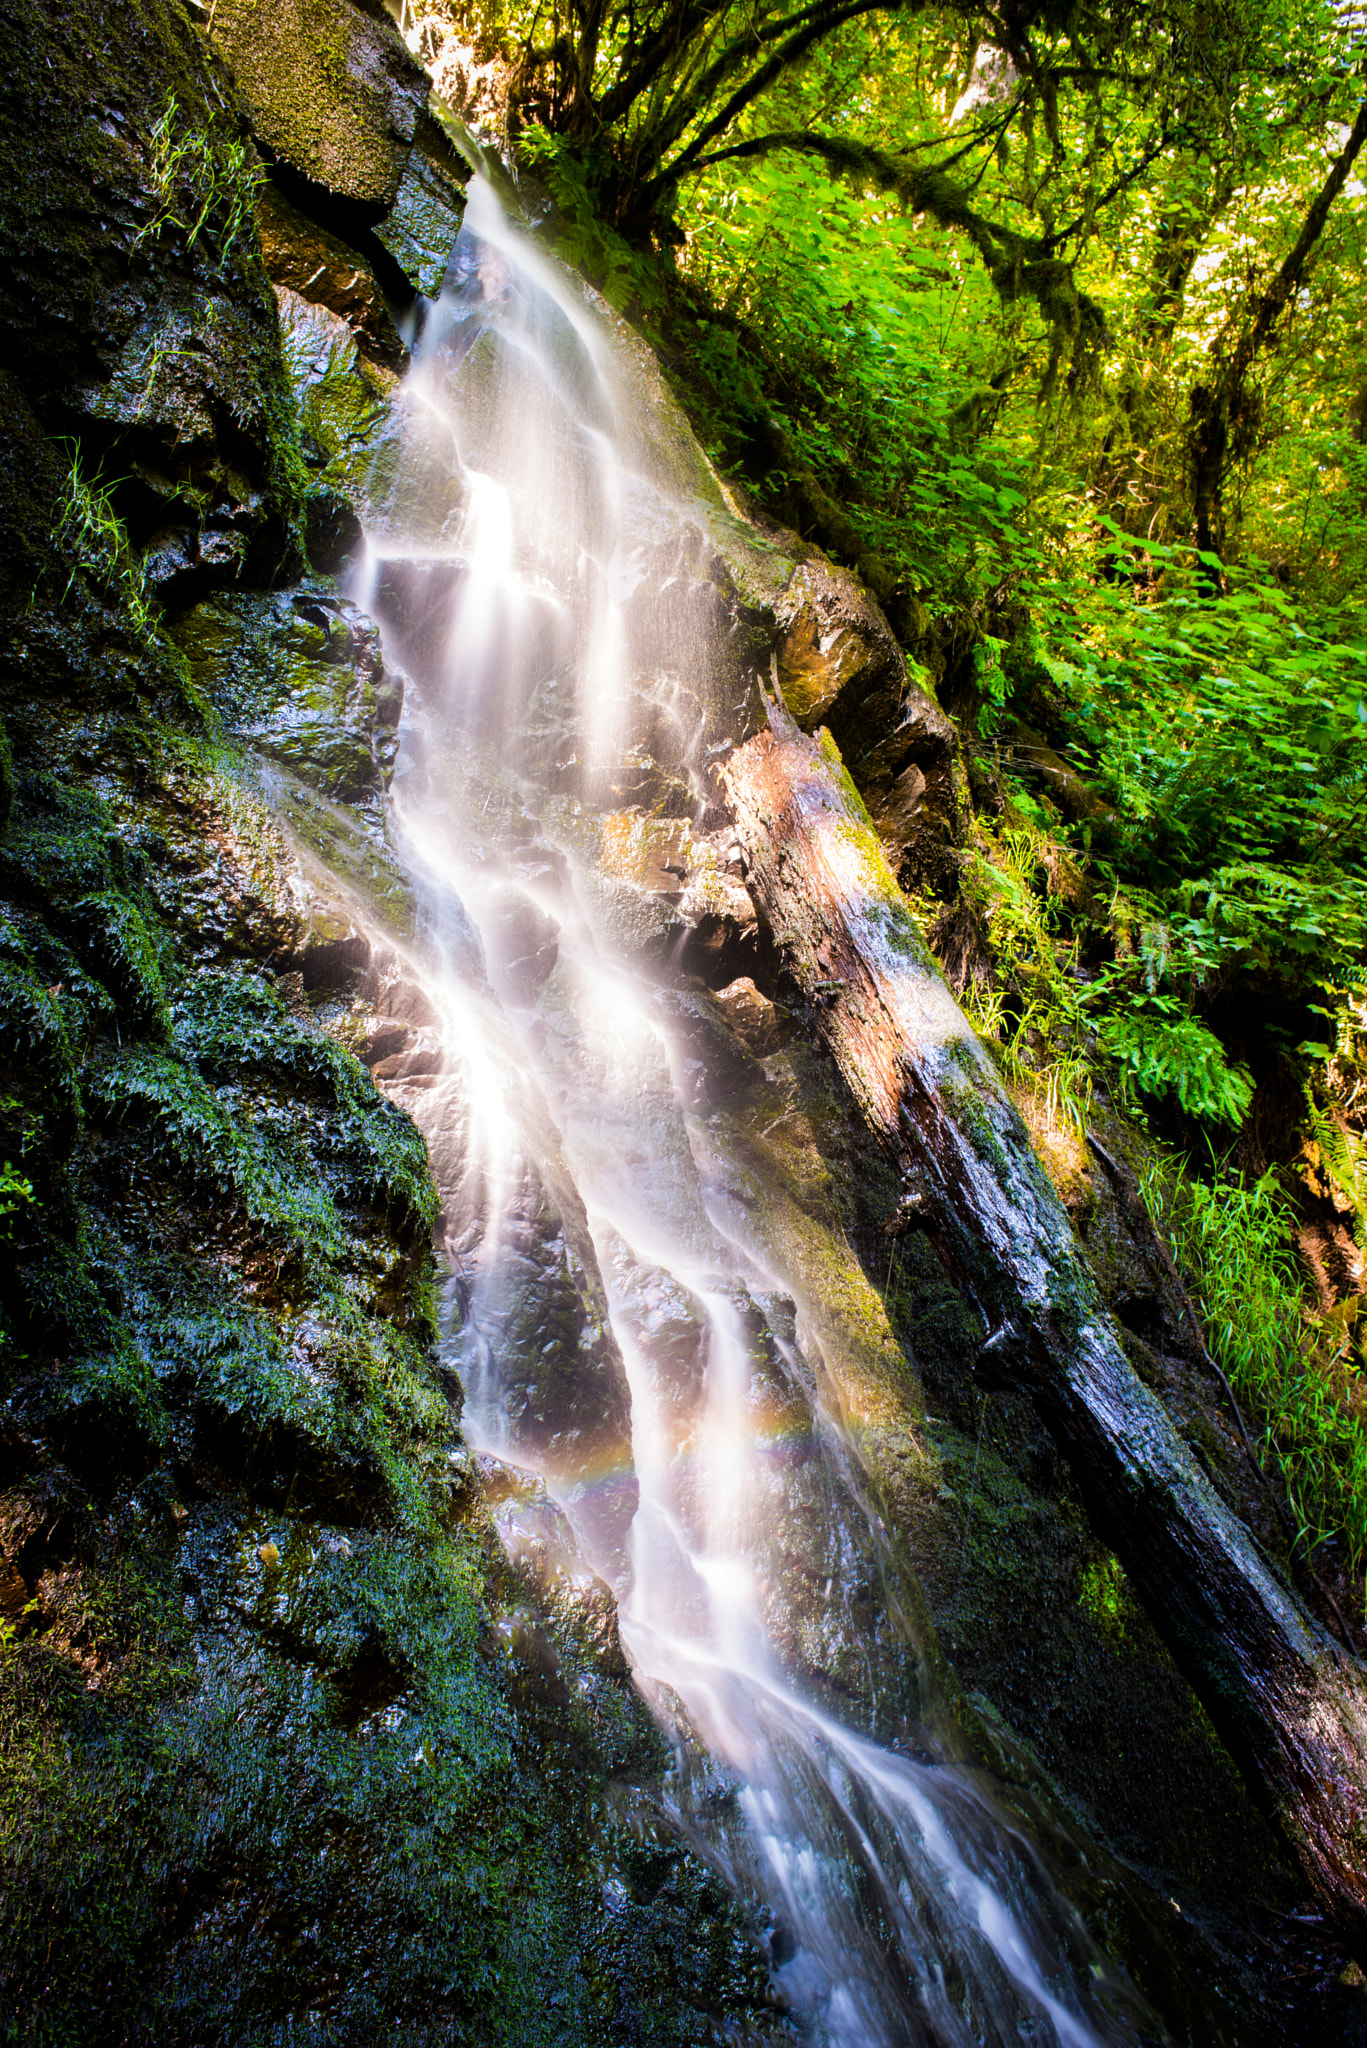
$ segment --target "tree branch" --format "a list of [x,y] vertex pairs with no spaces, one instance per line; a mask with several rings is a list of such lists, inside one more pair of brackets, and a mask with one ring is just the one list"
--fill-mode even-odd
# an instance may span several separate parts
[[1046,249],[1055,250],[1073,237],[1098,210],[1107,205],[1143,174],[1156,159],[1172,144],[1182,140],[1180,133],[1171,133],[1164,130],[1141,154],[1135,163],[1117,177],[1109,187],[1092,202],[1087,213],[1076,216],[1068,226],[1054,231],[1041,244]]
[[1221,363],[1219,342],[1212,351],[1215,373],[1209,382],[1199,380],[1191,389],[1187,439],[1196,545],[1201,552],[1221,556],[1225,550],[1224,489],[1231,467],[1255,445],[1257,406],[1249,401],[1248,382],[1256,358],[1301,282],[1311,253],[1367,139],[1367,103],[1364,99],[1343,148],[1307,212],[1298,237],[1268,286],[1258,297],[1252,316]]
[[[947,176],[944,165],[917,167],[896,156],[848,138],[818,135],[799,130],[778,132],[741,142],[687,164],[689,176],[719,162],[749,158],[783,150],[817,157],[833,171],[893,193],[910,212],[929,214],[940,226],[964,233],[979,253],[1000,296],[1009,302],[1023,296],[1034,297],[1045,320],[1055,331],[1085,346],[1099,345],[1107,336],[1102,308],[1076,285],[1071,264],[1055,255],[1051,239],[1026,236],[1002,223],[990,221],[969,204],[966,191]],[[670,181],[684,173],[682,158],[665,175]]]
[[[679,161],[686,173],[689,158],[729,125],[750,101],[814,44],[850,20],[869,13],[902,11],[903,0],[821,0],[762,32],[748,31],[725,47],[689,94],[683,97],[642,148],[644,167],[653,169],[694,118],[705,109],[730,76],[761,49],[792,29],[788,39],[706,125]],[[677,174],[672,168],[666,179]]]
[[726,11],[729,0],[694,0],[676,11],[671,9],[662,25],[645,37],[638,54],[624,53],[622,75],[600,103],[597,112],[600,125],[608,128],[622,116],[680,49],[712,18]]

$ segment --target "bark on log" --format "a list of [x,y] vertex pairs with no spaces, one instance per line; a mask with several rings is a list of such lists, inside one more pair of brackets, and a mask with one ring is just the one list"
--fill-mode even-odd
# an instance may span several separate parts
[[833,743],[824,731],[809,739],[776,707],[768,730],[746,743],[721,770],[751,886],[855,1098],[901,1176],[906,1214],[924,1221],[952,1273],[980,1308],[987,1327],[978,1370],[1029,1389],[1075,1472],[1095,1520],[1241,1768],[1276,1817],[1315,1889],[1360,1954],[1367,1951],[1367,1671],[1335,1642],[1265,1562],[1248,1530],[1221,1500],[1159,1402],[1128,1363],[1052,1185],[988,1056],[942,980]]

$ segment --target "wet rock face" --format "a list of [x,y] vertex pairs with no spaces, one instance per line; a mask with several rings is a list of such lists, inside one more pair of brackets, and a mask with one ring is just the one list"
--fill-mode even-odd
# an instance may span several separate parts
[[347,803],[374,806],[387,787],[395,758],[404,684],[401,673],[386,671],[375,624],[325,582],[310,582],[275,595],[224,593],[176,620],[174,633],[194,679],[219,710],[229,731],[247,746],[288,767],[325,796]]
[[[784,634],[777,653],[777,673],[785,704],[804,730],[812,730],[876,696],[900,695],[906,668],[902,653],[875,603],[852,575],[823,560],[802,561],[785,592]],[[949,739],[948,720],[941,737]]]
[[[550,1981],[558,1987],[548,2039],[712,2038],[715,2013],[765,2039],[764,1963],[723,1891],[652,1807],[649,1857],[632,1801],[665,1762],[620,1668],[610,1599],[537,1528],[521,1575],[502,1559],[457,1424],[458,1386],[434,1359],[433,1181],[417,1129],[322,1022],[353,1015],[343,991],[376,981],[355,1051],[412,1056],[422,1014],[382,980],[347,900],[263,801],[266,788],[343,843],[371,883],[399,700],[370,623],[319,576],[298,583],[307,510],[272,297],[246,215],[232,235],[227,77],[174,6],[12,8],[0,45],[0,254],[0,1150],[25,1183],[0,1215],[0,1827],[0,2006],[20,2039],[259,2039],[325,2027],[347,2039],[521,2038]],[[166,147],[176,155],[167,187],[182,218],[195,193],[213,201],[195,245],[160,212],[156,130],[174,100]],[[88,489],[101,453],[127,487]]]
[[394,204],[376,230],[376,239],[392,257],[415,291],[432,300],[440,293],[462,219],[464,170],[454,159],[449,144],[428,115],[422,115]]
[[752,979],[743,975],[717,991],[716,1000],[732,1029],[752,1053],[762,1059],[778,1051],[785,1039],[784,1021],[773,1002],[759,991]]
[[825,724],[835,736],[900,880],[909,887],[937,889],[956,873],[953,849],[963,830],[963,807],[956,779],[957,738],[950,720],[908,673],[906,660],[877,604],[850,573],[816,558],[800,564],[784,593],[779,612],[783,627],[776,658],[776,678],[790,713],[807,732]]
[[296,558],[288,470],[289,404],[270,293],[249,227],[255,153],[228,111],[233,99],[227,77],[171,0],[81,0],[65,9],[27,0],[9,13],[0,59],[0,146],[6,194],[0,213],[0,258],[8,283],[0,298],[0,353],[22,371],[25,388],[48,434],[77,437],[83,475],[119,478],[114,505],[139,546],[154,534],[206,583],[287,569]]
[[[513,1195],[505,1213],[510,1258],[506,1284],[496,1295],[476,1296],[466,1312],[471,1371],[479,1371],[479,1354],[488,1355],[502,1390],[502,1407],[515,1442],[540,1464],[562,1477],[612,1451],[625,1472],[630,1466],[629,1399],[616,1350],[603,1320],[586,1309],[593,1273],[546,1188],[529,1172]],[[459,1240],[450,1247],[460,1257]]]
[[[387,431],[399,381],[397,373],[363,351],[363,338],[344,316],[283,284],[278,289],[280,326],[296,404],[301,457],[321,490],[338,497],[353,511],[367,502],[377,461],[383,463],[393,438]],[[353,539],[359,541],[359,524],[352,527]]]
[[775,957],[744,882],[744,869],[730,831],[700,832],[685,820],[635,808],[607,813],[600,821],[599,872],[593,884],[598,914],[623,950],[677,965],[710,988],[717,989],[746,974],[765,973],[776,967]]
[[559,1676],[563,1667],[600,1688],[604,1680],[623,1690],[623,1700],[611,1702],[618,1716],[649,1730],[645,1747],[653,1747],[654,1729],[630,1685],[630,1673],[620,1640],[615,1597],[584,1556],[569,1520],[551,1499],[543,1482],[532,1473],[485,1454],[477,1460],[486,1496],[509,1563],[536,1602],[536,1616],[521,1618],[522,1628],[539,1626],[543,1638],[536,1660],[539,1669]]
[[372,268],[363,254],[326,228],[319,225],[292,204],[276,183],[263,185],[256,198],[255,211],[265,269],[277,292],[287,289],[315,305],[325,307],[345,323],[369,358],[395,372],[406,367],[407,353]]

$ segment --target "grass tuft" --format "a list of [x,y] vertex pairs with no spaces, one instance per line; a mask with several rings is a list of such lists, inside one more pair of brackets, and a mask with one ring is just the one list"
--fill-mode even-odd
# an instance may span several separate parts
[[255,194],[266,176],[244,141],[227,140],[187,121],[174,95],[169,96],[150,133],[151,175],[157,198],[157,209],[136,239],[134,246],[156,241],[170,228],[182,234],[187,253],[202,243],[222,275],[236,246],[251,230]]
[[148,637],[156,630],[144,565],[134,552],[111,498],[117,482],[85,475],[80,441],[71,444],[71,462],[59,506],[54,539],[58,550],[72,561],[72,570],[64,596],[70,591],[79,569],[83,568],[125,608],[140,636]]
[[1358,1296],[1323,1314],[1307,1304],[1292,1247],[1292,1216],[1270,1170],[1255,1182],[1229,1172],[1210,1182],[1180,1178],[1173,1165],[1155,1163],[1144,1180],[1145,1201],[1183,1269],[1204,1318],[1207,1347],[1260,1427],[1262,1456],[1280,1472],[1296,1524],[1297,1548],[1307,1558],[1336,1539],[1343,1546],[1350,1572],[1359,1579],[1367,1568],[1367,1379],[1362,1371]]

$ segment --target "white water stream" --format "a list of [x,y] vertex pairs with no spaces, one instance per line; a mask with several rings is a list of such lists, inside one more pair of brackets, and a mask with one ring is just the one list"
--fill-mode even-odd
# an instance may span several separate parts
[[[541,1472],[619,1597],[622,1634],[638,1684],[678,1747],[678,1821],[769,1926],[775,1981],[800,2039],[845,2048],[1033,2042],[1080,2048],[1157,2038],[1127,1982],[1097,1951],[1032,1845],[934,1732],[947,1726],[898,1595],[898,1571],[845,1438],[822,1393],[830,1381],[803,1287],[754,1220],[760,1203],[709,1111],[658,851],[642,813],[665,810],[683,832],[709,825],[705,768],[756,703],[724,641],[736,628],[714,602],[688,465],[640,395],[641,365],[585,295],[511,226],[488,183],[476,178],[443,298],[430,312],[404,395],[413,435],[385,502],[406,508],[372,535],[359,599],[383,621],[387,644],[412,679],[393,803],[399,841],[426,903],[425,971],[442,1056],[405,1097],[425,1130],[445,1199],[452,1353],[466,1386],[466,1428],[475,1446]],[[596,1264],[630,1391],[629,1437],[613,1359],[584,1305]],[[866,1732],[881,1716],[902,1731],[894,1748]],[[654,872],[654,897],[631,880],[631,863]]]

